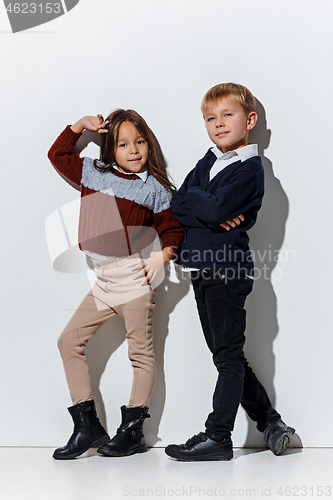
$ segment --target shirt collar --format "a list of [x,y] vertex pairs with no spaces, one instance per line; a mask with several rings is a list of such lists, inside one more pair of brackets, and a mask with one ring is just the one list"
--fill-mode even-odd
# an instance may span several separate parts
[[212,147],[211,150],[215,155],[218,159],[224,159],[226,160],[236,155],[240,157],[238,158],[243,162],[248,159],[254,156],[258,156],[258,148],[257,144],[250,144],[243,147],[238,148],[234,150],[223,154],[218,148],[217,146]]
[[139,176],[143,182],[147,182],[146,181],[148,177],[148,173],[147,170],[146,170],[142,172],[131,172],[125,173],[127,172],[121,172],[118,166],[114,163],[112,166],[113,168],[126,175],[134,175],[132,174]]

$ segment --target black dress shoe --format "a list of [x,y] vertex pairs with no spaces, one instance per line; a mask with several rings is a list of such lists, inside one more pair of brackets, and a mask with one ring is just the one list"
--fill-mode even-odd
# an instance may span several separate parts
[[295,432],[295,429],[288,426],[280,419],[274,420],[268,424],[266,426],[263,431],[265,441],[270,449],[275,455],[279,455],[283,453],[289,445],[291,437]]
[[221,441],[217,442],[208,437],[206,433],[201,432],[197,435],[195,435],[184,444],[177,445],[173,444],[167,446],[164,453],[173,458],[184,461],[207,461],[230,460],[233,456],[232,442],[230,437],[226,437]]

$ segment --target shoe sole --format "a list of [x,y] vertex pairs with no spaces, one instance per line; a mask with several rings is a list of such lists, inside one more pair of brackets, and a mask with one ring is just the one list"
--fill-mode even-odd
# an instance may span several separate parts
[[193,461],[227,461],[232,459],[233,457],[233,452],[226,453],[223,455],[216,453],[217,454],[201,455],[192,455],[184,456],[183,454],[179,454],[176,452],[171,452],[170,454],[170,451],[165,449],[165,453],[170,457],[175,459],[179,461],[184,461],[188,462]]
[[145,444],[146,445],[142,445],[138,448],[130,451],[126,453],[120,453],[114,452],[100,448],[96,451],[99,453],[104,456],[109,457],[115,457],[130,456],[137,453],[143,453],[147,451],[147,445]]
[[93,443],[79,451],[70,455],[59,455],[53,454],[53,458],[59,460],[68,460],[76,458],[86,452],[88,449],[93,448],[97,448],[105,444],[110,441],[110,437],[107,433],[106,435],[93,442]]
[[273,453],[277,456],[281,455],[287,448],[289,446],[292,435],[295,433],[295,429],[289,427],[288,426],[287,431],[283,431],[280,435],[278,432],[276,436],[273,436],[272,442],[270,448]]

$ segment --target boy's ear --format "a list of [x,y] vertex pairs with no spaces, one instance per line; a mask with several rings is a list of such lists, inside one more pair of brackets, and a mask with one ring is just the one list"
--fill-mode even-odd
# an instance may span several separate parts
[[248,114],[247,121],[247,130],[249,130],[253,129],[256,124],[258,117],[256,112],[251,112]]

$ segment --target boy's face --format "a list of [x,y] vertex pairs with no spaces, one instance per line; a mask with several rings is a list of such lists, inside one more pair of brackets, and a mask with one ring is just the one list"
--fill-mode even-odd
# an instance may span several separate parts
[[224,153],[244,146],[248,144],[248,135],[250,130],[255,126],[257,119],[257,115],[254,111],[247,115],[239,102],[234,97],[227,97],[219,100],[208,107],[204,115],[205,124],[209,136],[213,143]]

